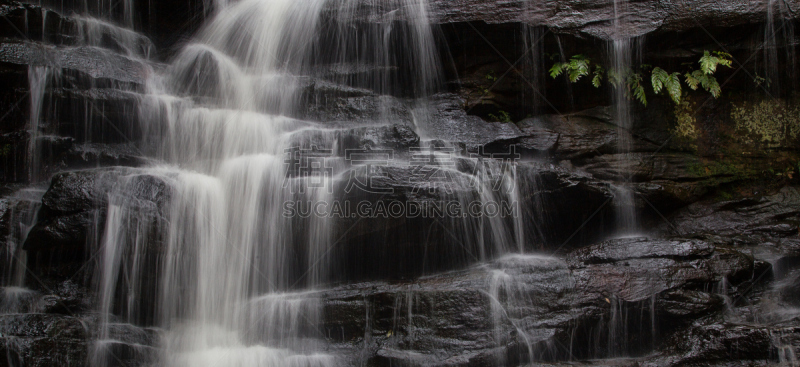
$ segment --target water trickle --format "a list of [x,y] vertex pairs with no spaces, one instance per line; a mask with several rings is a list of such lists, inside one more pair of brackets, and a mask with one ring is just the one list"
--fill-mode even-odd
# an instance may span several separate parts
[[[614,0],[614,35],[610,44],[609,53],[611,57],[612,70],[622,79],[617,87],[613,88],[614,118],[617,129],[618,152],[626,162],[635,159],[631,153],[633,148],[631,134],[634,122],[634,117],[630,93],[627,86],[633,76],[634,49],[638,49],[639,43],[626,36],[626,24],[624,18],[629,16],[629,12],[627,0]],[[617,216],[617,230],[619,235],[629,235],[637,232],[638,227],[634,193],[630,184],[634,172],[623,172],[619,186],[615,187],[615,204]]]
[[[757,70],[757,75],[763,73],[764,80],[757,82],[764,85],[771,95],[776,98],[781,97],[788,91],[790,92],[795,90],[797,68],[795,48],[796,42],[794,31],[794,24],[791,13],[796,10],[789,8],[789,3],[779,0],[765,0],[767,16],[761,48],[763,60],[763,70]],[[782,85],[788,81],[792,85]]]
[[49,67],[39,66],[29,66],[28,75],[30,95],[30,113],[28,129],[29,135],[29,139],[27,159],[28,173],[28,181],[34,183],[41,181],[40,173],[41,165],[40,129],[45,94],[51,70]]
[[41,204],[41,199],[44,193],[43,189],[34,187],[18,191],[0,202],[0,210],[6,211],[5,215],[8,219],[8,228],[0,228],[0,233],[5,233],[5,238],[2,239],[3,244],[0,250],[4,258],[4,270],[0,275],[0,285],[21,288],[25,286],[27,257],[27,252],[23,249],[23,245],[36,221]]

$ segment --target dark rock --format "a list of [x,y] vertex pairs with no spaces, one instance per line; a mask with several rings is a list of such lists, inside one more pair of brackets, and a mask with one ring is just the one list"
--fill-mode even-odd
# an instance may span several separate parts
[[423,363],[436,366],[455,365],[486,365],[508,360],[517,361],[529,352],[525,345],[544,350],[547,340],[552,340],[558,329],[568,329],[570,324],[586,313],[569,312],[569,304],[584,311],[589,305],[571,304],[580,300],[562,295],[574,286],[563,262],[552,258],[521,256],[505,258],[485,267],[477,267],[470,270],[424,278],[409,284],[364,283],[340,287],[323,293],[326,334],[338,342],[357,341],[356,348],[364,347],[369,352],[366,359],[375,363]]
[[595,242],[613,228],[614,223],[607,220],[613,215],[613,205],[609,205],[615,196],[612,188],[608,183],[595,179],[589,175],[574,170],[552,165],[540,165],[526,162],[518,167],[518,172],[521,192],[526,192],[522,207],[531,209],[528,215],[539,220],[541,234],[525,233],[533,239],[544,237],[543,242],[555,245],[577,247]]
[[363,95],[365,96],[349,96],[318,100],[302,111],[299,117],[316,121],[333,123],[346,121],[350,123],[354,122],[374,124],[376,121],[397,124],[411,125],[413,120],[411,110],[403,101],[391,96]]
[[81,366],[85,364],[88,352],[88,334],[87,327],[82,320],[74,317],[67,316],[40,314],[14,314],[10,315],[0,315],[0,351],[4,351],[9,363],[24,362],[24,366]]
[[[673,241],[653,240],[651,245],[640,239],[609,242],[605,257],[620,255],[618,261],[574,267],[554,258],[521,255],[509,256],[461,271],[421,278],[415,281],[390,284],[382,282],[358,283],[337,287],[321,293],[324,312],[324,332],[331,341],[360,352],[361,357],[374,363],[449,365],[517,364],[532,358],[537,361],[572,358],[596,358],[615,353],[641,353],[655,343],[655,328],[666,336],[681,327],[721,311],[725,304],[721,296],[697,290],[716,282],[718,277],[707,263],[712,257],[713,248],[700,241]],[[585,253],[578,251],[568,257],[573,262]],[[626,254],[623,248],[625,244],[636,253]],[[614,340],[597,342],[598,335]],[[647,250],[635,250],[640,243]],[[630,340],[640,341],[628,346]]]
[[447,93],[442,93],[430,97],[427,103],[432,112],[431,116],[421,118],[418,124],[423,133],[428,138],[438,139],[454,143],[464,143],[469,150],[473,151],[480,146],[484,146],[496,141],[516,138],[523,135],[517,126],[511,123],[489,123],[476,116],[467,115],[463,107],[464,101],[456,95]]
[[[123,200],[133,208],[141,211],[142,218],[155,221],[163,220],[171,189],[168,183],[162,178],[123,169],[100,169],[94,170],[66,172],[56,175],[53,179],[50,188],[42,199],[43,208],[39,216],[39,221],[31,230],[23,248],[30,251],[64,251],[78,257],[84,251],[91,234],[96,234],[104,222],[106,208],[110,200],[114,201]],[[114,193],[115,187],[124,191]]]
[[146,79],[149,67],[141,62],[106,50],[92,47],[60,47],[24,42],[5,42],[0,45],[0,62],[34,66],[47,66],[75,71],[89,79],[111,80],[125,83],[142,84]]
[[50,187],[42,199],[43,208],[53,213],[66,214],[89,211],[95,208],[103,206],[107,201],[106,195],[112,188],[119,173],[112,170],[89,170],[85,171],[66,172],[55,175],[52,180]]
[[[655,1],[642,1],[625,3],[616,16],[614,3],[594,0],[578,0],[554,3],[547,2],[533,3],[517,0],[505,0],[491,1],[465,0],[454,1],[438,0],[430,3],[430,17],[439,23],[449,23],[475,21],[482,21],[488,23],[522,23],[545,26],[560,33],[583,34],[606,39],[641,36],[654,31],[682,30],[699,27],[728,27],[740,24],[762,22],[766,17],[766,7],[762,4],[755,5],[743,0],[723,3],[708,1],[694,2],[690,8],[681,3],[662,3]],[[408,16],[401,5],[401,0],[376,4],[364,4],[355,16],[371,20],[373,14],[390,14],[394,18]],[[615,28],[615,20],[618,17],[623,25],[619,32]],[[400,10],[397,14],[392,10]]]
[[658,296],[657,307],[661,312],[667,314],[668,317],[681,318],[685,317],[694,318],[707,315],[724,309],[724,301],[721,296],[693,290],[672,290],[663,293]]
[[782,189],[777,194],[756,198],[747,198],[738,200],[716,203],[710,201],[698,202],[676,213],[671,219],[674,226],[669,229],[677,235],[711,234],[728,237],[744,236],[752,238],[757,244],[767,238],[786,239],[797,239],[800,232],[800,192],[797,188],[789,186]]
[[144,158],[141,157],[141,152],[134,146],[130,144],[101,144],[87,143],[73,146],[69,151],[66,160],[68,166],[78,168],[88,168],[102,166],[127,166],[136,167],[144,164]]
[[768,327],[739,325],[714,324],[695,326],[684,333],[677,334],[670,343],[669,352],[675,355],[666,357],[662,361],[669,363],[664,365],[690,365],[716,363],[723,361],[775,361],[777,355],[776,350],[772,343],[772,332]]
[[638,138],[623,130],[619,130],[613,123],[610,107],[599,107],[593,109],[567,115],[544,115],[526,119],[516,123],[525,136],[512,140],[503,142],[504,145],[513,144],[522,149],[526,149],[558,160],[567,159],[583,159],[598,155],[617,153],[619,147],[618,134],[622,131],[632,143],[632,152],[652,152],[658,149],[657,145],[649,141]]
[[608,241],[573,251],[566,257],[579,284],[585,286],[587,292],[600,292],[607,295],[612,295],[628,302],[640,301],[659,293],[684,287],[694,287],[714,284],[724,277],[740,282],[753,277],[754,262],[753,258],[731,249],[723,248],[715,248],[703,241],[693,240],[651,240],[644,238],[609,240]]
[[734,249],[716,246],[714,255],[709,262],[714,273],[726,278],[734,284],[753,279],[755,272],[755,263],[754,258]]
[[80,254],[82,253],[87,242],[88,236],[95,223],[99,220],[98,216],[103,215],[102,211],[95,213],[91,211],[87,211],[74,214],[69,214],[50,218],[39,222],[30,232],[25,242],[24,249],[27,251],[40,251],[54,249],[64,250]]
[[570,266],[575,267],[641,258],[683,258],[688,259],[709,257],[714,251],[714,247],[703,241],[697,240],[650,240],[646,238],[633,238],[613,240],[579,249],[569,254],[567,261]]
[[578,283],[582,285],[584,292],[600,292],[609,296],[613,295],[627,302],[635,302],[645,300],[660,292],[695,284],[710,284],[714,282],[714,275],[708,265],[703,260],[679,261],[663,258],[645,258],[643,259],[633,259],[618,263],[593,265],[575,273]]

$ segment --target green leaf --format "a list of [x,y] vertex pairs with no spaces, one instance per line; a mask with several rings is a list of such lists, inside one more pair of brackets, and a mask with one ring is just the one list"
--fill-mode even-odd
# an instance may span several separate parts
[[592,80],[592,84],[595,88],[599,88],[601,85],[604,72],[604,70],[601,66],[597,65],[594,72],[594,76]]
[[731,67],[732,63],[732,55],[726,52],[716,51],[713,53],[717,56],[718,60],[718,63],[727,67]]
[[696,70],[690,73],[687,72],[685,75],[687,85],[693,90],[697,90],[699,86],[700,82],[699,78],[703,76],[702,72],[698,70]]
[[557,62],[550,68],[549,72],[550,76],[555,79],[556,78],[562,74],[567,64],[559,62]]
[[653,69],[651,76],[651,82],[653,86],[653,89],[656,94],[659,94],[663,88],[665,83],[666,83],[669,76],[666,71],[658,67]]
[[679,78],[679,73],[676,72],[670,75],[669,75],[665,83],[667,91],[674,103],[680,103],[681,96],[682,94],[682,90]]
[[572,82],[576,82],[582,77],[588,75],[590,71],[589,60],[582,55],[574,55],[570,60],[568,65],[569,73],[569,80]]
[[721,94],[721,87],[715,77],[710,75],[706,75],[704,80],[702,80],[703,87],[715,97],[713,98],[718,98]]
[[717,57],[711,55],[708,51],[704,51],[704,56],[700,58],[699,62],[701,66],[701,69],[704,74],[713,74],[716,70],[716,68],[719,62]]
[[645,106],[647,106],[647,103],[644,86],[640,85],[639,85],[634,88],[634,96]]
[[628,90],[632,92],[634,97],[638,100],[644,105],[647,106],[647,102],[646,97],[645,90],[641,83],[642,79],[641,75],[637,73],[630,73],[627,82]]

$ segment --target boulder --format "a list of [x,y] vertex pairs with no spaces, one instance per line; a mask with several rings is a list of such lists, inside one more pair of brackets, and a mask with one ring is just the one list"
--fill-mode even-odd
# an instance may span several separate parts
[[38,222],[31,230],[24,244],[26,250],[36,252],[46,252],[55,251],[68,259],[80,258],[91,242],[99,239],[92,237],[101,235],[107,207],[110,201],[129,200],[141,211],[142,218],[150,218],[154,221],[164,220],[166,207],[170,196],[170,185],[162,178],[140,173],[138,171],[119,168],[64,172],[53,177],[50,187],[42,199],[42,206]]

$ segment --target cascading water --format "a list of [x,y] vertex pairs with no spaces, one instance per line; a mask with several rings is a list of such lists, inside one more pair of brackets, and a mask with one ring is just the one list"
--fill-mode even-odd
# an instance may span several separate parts
[[28,73],[28,77],[30,84],[30,102],[29,135],[29,139],[27,159],[27,164],[29,168],[28,181],[35,183],[41,180],[40,170],[42,165],[41,158],[41,154],[40,139],[42,139],[40,129],[45,92],[52,72],[51,68],[42,66],[30,66]]
[[[631,130],[633,126],[633,112],[626,86],[628,82],[629,74],[633,73],[632,69],[634,40],[627,36],[623,20],[628,14],[628,5],[626,0],[614,0],[614,29],[615,33],[610,44],[611,65],[616,73],[622,80],[614,90],[613,99],[614,104],[615,122],[617,126],[618,152],[621,156],[624,165],[635,159],[631,153],[632,147]],[[620,235],[630,235],[638,230],[634,193],[630,185],[632,172],[624,172],[620,185],[615,188],[615,201],[617,216],[617,230]]]
[[[781,86],[783,80],[795,83],[797,69],[795,47],[794,23],[789,14],[793,11],[788,2],[776,0],[766,0],[766,7],[767,17],[764,32],[763,42],[761,46],[763,55],[763,70],[757,70],[757,76],[762,73],[764,79],[761,83],[766,83],[766,87],[774,97],[781,97],[785,90],[793,91],[796,85]],[[785,52],[782,56],[781,49]]]
[[[113,362],[113,326],[120,322],[163,327],[162,350],[152,363],[174,366],[331,366],[336,358],[320,347],[320,307],[312,291],[326,284],[331,275],[330,255],[334,245],[332,217],[312,215],[286,216],[285,203],[334,203],[334,187],[354,177],[348,169],[341,135],[364,122],[337,121],[327,124],[306,119],[309,87],[318,85],[314,75],[329,75],[328,81],[375,92],[380,103],[395,96],[409,99],[412,126],[424,137],[429,116],[426,97],[438,90],[440,83],[438,53],[423,1],[404,1],[401,7],[379,16],[377,25],[363,27],[353,21],[357,3],[345,1],[335,6],[324,0],[246,0],[233,3],[217,2],[218,11],[193,42],[185,47],[162,75],[155,75],[139,104],[144,143],[141,150],[162,162],[148,168],[124,171],[112,192],[101,249],[99,289],[101,320],[100,340],[92,353],[95,366]],[[476,187],[473,193],[447,193],[466,208],[471,201],[511,201],[516,178],[514,169],[491,162],[479,163],[467,174],[448,164],[459,154],[438,151],[442,144],[429,140],[430,154],[422,154],[454,181],[448,184]],[[449,218],[446,227],[469,249],[477,249],[476,258],[486,259],[514,248],[523,251],[522,223],[510,224],[499,218]],[[143,206],[137,195],[142,179],[161,182],[169,193],[169,202],[162,207]],[[366,126],[393,124],[388,106]],[[370,165],[354,165],[354,170],[370,176]]]

